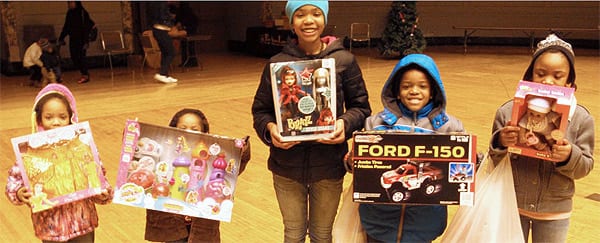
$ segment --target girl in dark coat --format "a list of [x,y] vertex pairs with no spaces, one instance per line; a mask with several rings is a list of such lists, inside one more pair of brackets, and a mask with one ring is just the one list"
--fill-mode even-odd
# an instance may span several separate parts
[[337,212],[345,171],[343,159],[348,150],[347,140],[352,136],[352,132],[362,129],[365,120],[371,113],[367,92],[361,70],[354,56],[343,47],[342,41],[330,36],[320,37],[326,25],[329,6],[327,1],[288,1],[286,5],[286,14],[290,19],[296,37],[285,46],[281,52],[271,58],[269,63],[330,58],[335,58],[336,92],[336,112],[335,131],[331,136],[314,141],[304,141],[284,142],[277,128],[269,65],[265,66],[252,104],[253,124],[258,137],[270,148],[268,167],[272,174],[276,195],[282,215],[284,230],[284,242],[304,242],[308,231],[311,242],[332,242],[332,226]]

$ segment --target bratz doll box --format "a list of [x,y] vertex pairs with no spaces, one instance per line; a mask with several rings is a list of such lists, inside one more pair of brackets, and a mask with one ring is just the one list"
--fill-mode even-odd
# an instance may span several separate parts
[[336,109],[336,82],[335,61],[332,57],[327,59],[321,59],[285,62],[271,63],[270,68],[271,80],[275,112],[278,129],[284,141],[297,141],[314,140],[325,137],[335,131]]
[[520,127],[517,144],[508,148],[509,152],[522,155],[546,160],[555,161],[552,156],[552,146],[558,141],[564,138],[568,123],[568,119],[574,97],[574,89],[567,87],[548,85],[526,81],[520,81],[515,94],[511,120],[511,125]]
[[413,134],[395,131],[365,131],[353,133],[353,201],[363,203],[388,204],[418,204],[441,205],[465,205],[472,206],[475,192],[475,169],[477,159],[476,148],[476,136],[467,134]]
[[241,152],[244,144],[244,140],[209,134],[147,124],[132,120],[127,120],[124,131],[122,149],[113,202],[125,205],[227,222],[231,221],[235,187],[240,166]]
[[31,207],[33,214],[54,207],[100,194],[106,183],[106,179],[102,171],[97,149],[93,139],[91,130],[88,122],[82,122],[66,126],[18,137],[12,139],[13,148],[16,155],[17,164],[20,169],[24,184],[33,194],[31,198]]

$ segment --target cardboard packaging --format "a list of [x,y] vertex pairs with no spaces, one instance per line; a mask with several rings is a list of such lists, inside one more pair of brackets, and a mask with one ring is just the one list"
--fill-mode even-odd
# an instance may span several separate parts
[[454,134],[450,135],[432,134],[412,134],[389,131],[367,131],[363,132],[355,132],[353,136],[353,163],[354,189],[353,202],[383,204],[419,204],[442,205],[467,205],[472,206],[475,190],[476,136],[468,134]]
[[133,120],[127,120],[124,131],[121,158],[115,189],[114,203],[197,217],[229,222],[231,218],[237,179],[240,166],[241,151],[245,140],[160,126],[143,123]]
[[106,183],[106,179],[102,171],[97,149],[95,144],[88,121],[14,138],[11,140],[18,164],[20,168],[25,187],[29,189],[33,194],[31,198],[32,206],[32,214],[75,201],[91,197],[100,194]]
[[332,57],[328,59],[320,59],[300,61],[272,63],[270,67],[271,71],[271,76],[273,97],[278,129],[279,129],[284,141],[296,141],[315,140],[319,138],[325,137],[335,131],[336,111],[336,80],[335,61]]
[[546,160],[555,161],[552,157],[552,146],[559,140],[563,138],[567,128],[569,114],[574,98],[574,89],[566,87],[548,85],[526,81],[520,81],[516,90],[512,112],[511,125],[520,127],[519,138],[517,144],[508,148],[508,152]]

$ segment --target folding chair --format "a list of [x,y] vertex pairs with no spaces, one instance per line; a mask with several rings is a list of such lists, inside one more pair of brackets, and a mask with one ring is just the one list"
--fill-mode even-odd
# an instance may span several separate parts
[[124,40],[121,31],[104,31],[100,33],[102,49],[105,54],[105,60],[107,56],[108,58],[111,71],[111,75],[113,75],[113,67],[112,56],[120,54],[130,53],[130,49],[125,46]]
[[[144,69],[145,65],[149,58],[158,59],[156,60],[160,61],[160,56],[161,52],[159,47],[150,30],[146,30],[148,31],[144,31],[140,37],[141,42],[144,53],[144,57],[142,63],[142,70]],[[154,68],[159,68],[160,64],[159,62],[155,64],[157,65],[149,65]]]
[[367,42],[367,47],[370,48],[371,44],[370,29],[370,25],[367,23],[353,23],[351,24],[350,37],[350,52],[352,51],[353,43],[356,42]]

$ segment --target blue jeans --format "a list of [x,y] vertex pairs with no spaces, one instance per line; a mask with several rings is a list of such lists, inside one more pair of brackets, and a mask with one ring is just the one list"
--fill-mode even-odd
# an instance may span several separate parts
[[311,242],[332,242],[332,227],[337,211],[343,185],[343,179],[327,179],[318,181],[313,183],[303,184],[287,178],[273,174],[273,183],[283,220],[284,228],[284,242],[289,243],[305,242],[306,235],[308,230]]
[[555,220],[538,220],[527,217],[521,215],[520,217],[524,238],[527,242],[529,236],[529,232],[531,228],[532,242],[534,243],[538,242],[542,243],[559,243],[566,242],[567,235],[569,226],[569,219]]

